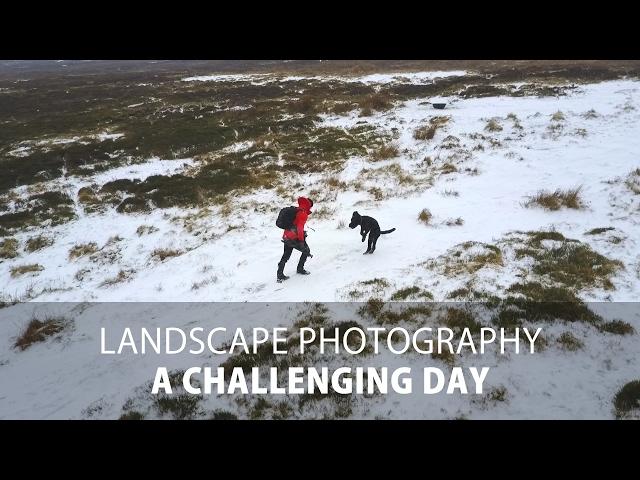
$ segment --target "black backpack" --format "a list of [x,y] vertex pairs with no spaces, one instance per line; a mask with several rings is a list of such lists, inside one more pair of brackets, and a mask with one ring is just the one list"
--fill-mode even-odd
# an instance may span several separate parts
[[276,226],[281,229],[288,230],[293,228],[295,219],[299,207],[291,206],[280,209],[278,217],[276,221]]

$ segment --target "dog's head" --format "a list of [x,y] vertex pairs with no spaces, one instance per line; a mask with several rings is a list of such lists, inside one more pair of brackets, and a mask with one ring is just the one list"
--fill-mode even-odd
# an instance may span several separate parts
[[354,211],[349,225],[349,228],[353,229],[360,225],[361,219],[361,218],[360,214],[356,211]]

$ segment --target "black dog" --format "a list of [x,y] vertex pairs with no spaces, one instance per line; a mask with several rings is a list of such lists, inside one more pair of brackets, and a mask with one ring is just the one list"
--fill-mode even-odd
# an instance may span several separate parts
[[395,227],[389,230],[381,231],[379,224],[374,218],[367,216],[361,216],[356,210],[353,214],[349,227],[353,229],[360,225],[361,229],[362,242],[364,242],[369,233],[368,247],[364,254],[371,254],[375,251],[377,240],[381,234],[387,234],[395,231]]

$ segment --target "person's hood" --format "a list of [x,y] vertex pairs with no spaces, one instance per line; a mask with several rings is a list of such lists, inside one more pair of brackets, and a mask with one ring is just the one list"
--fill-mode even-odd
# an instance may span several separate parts
[[306,211],[306,212],[311,213],[311,207],[313,206],[313,202],[309,199],[305,197],[299,197],[298,199],[298,203],[299,207]]

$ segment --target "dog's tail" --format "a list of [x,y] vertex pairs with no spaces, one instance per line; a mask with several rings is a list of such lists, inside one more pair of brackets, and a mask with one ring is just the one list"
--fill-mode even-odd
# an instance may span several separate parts
[[381,231],[380,234],[388,234],[393,232],[397,229],[393,228],[392,229]]

